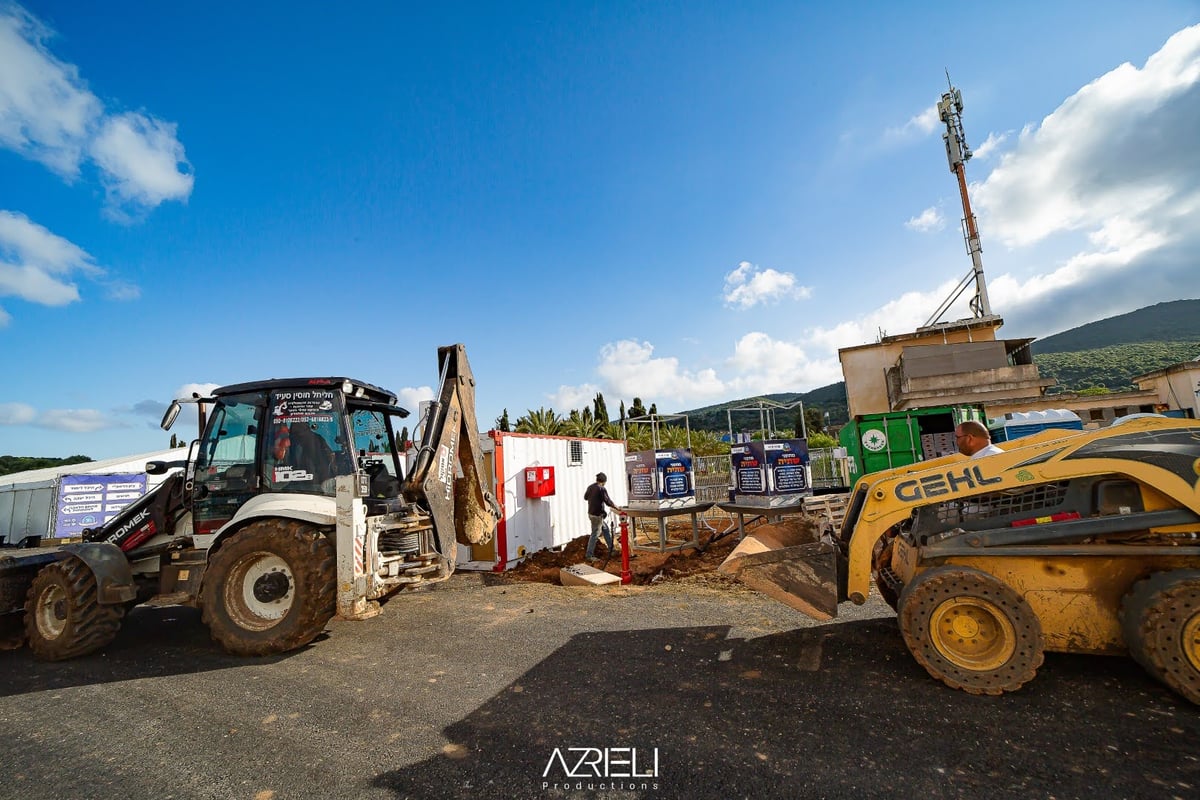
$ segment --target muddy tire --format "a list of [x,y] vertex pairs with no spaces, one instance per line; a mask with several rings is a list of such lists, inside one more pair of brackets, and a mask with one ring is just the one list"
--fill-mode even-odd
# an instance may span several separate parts
[[967,568],[948,566],[933,569],[918,576],[906,586],[900,598],[898,619],[907,646],[914,657],[932,676],[949,686],[973,694],[997,695],[1018,689],[1034,677],[1044,658],[1044,641],[1040,623],[1029,605],[1010,587],[987,573]]
[[320,634],[336,611],[336,567],[334,546],[328,537],[307,523],[281,518],[253,522],[223,543],[209,561],[201,595],[202,616],[214,639],[232,654],[258,656],[285,652],[305,645]]
[[1200,704],[1200,570],[1179,570],[1158,573],[1136,584],[1123,600],[1121,610],[1121,625],[1130,654],[1155,678],[1192,703]]
[[86,564],[74,557],[45,566],[34,579],[28,592],[25,608],[25,637],[35,657],[48,661],[59,661],[92,653],[108,645],[117,635],[124,612],[122,604],[100,604],[95,576]]

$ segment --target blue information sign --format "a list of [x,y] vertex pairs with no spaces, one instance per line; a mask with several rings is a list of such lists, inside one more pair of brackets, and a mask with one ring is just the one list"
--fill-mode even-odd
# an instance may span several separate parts
[[147,475],[143,473],[127,474],[77,475],[61,475],[57,502],[54,537],[80,536],[84,528],[95,527],[111,519],[123,508],[143,496],[146,490]]

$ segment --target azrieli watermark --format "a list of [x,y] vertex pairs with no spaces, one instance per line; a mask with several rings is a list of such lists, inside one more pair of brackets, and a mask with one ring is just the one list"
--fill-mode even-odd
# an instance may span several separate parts
[[556,747],[551,753],[543,773],[542,789],[642,790],[657,789],[660,772],[659,750],[630,747]]

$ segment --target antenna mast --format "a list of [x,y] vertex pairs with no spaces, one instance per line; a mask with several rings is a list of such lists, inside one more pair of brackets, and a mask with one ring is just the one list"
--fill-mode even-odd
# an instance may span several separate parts
[[948,92],[944,93],[937,105],[939,116],[946,129],[942,134],[950,169],[956,176],[960,193],[964,215],[961,222],[964,239],[972,261],[972,272],[968,273],[933,315],[926,322],[924,328],[936,324],[974,279],[975,293],[969,304],[975,318],[991,317],[992,313],[986,287],[981,255],[982,251],[976,218],[971,209],[965,173],[965,164],[973,155],[967,144],[961,117],[963,106],[961,92],[952,85],[947,71]]

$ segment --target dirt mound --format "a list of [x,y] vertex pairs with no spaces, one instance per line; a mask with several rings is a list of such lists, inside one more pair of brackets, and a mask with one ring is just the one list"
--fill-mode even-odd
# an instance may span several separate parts
[[[700,537],[700,549],[690,548],[680,551],[662,553],[651,550],[631,549],[630,568],[633,585],[657,584],[664,581],[677,581],[703,575],[705,581],[725,583],[725,576],[719,576],[714,572],[739,542],[735,531],[712,541],[713,534],[702,533]],[[546,550],[532,554],[517,567],[505,573],[507,579],[520,582],[535,582],[559,584],[559,569],[584,562],[588,536],[580,536],[557,551]],[[599,560],[593,566],[619,576],[622,570],[622,565],[619,541],[614,553],[610,557],[602,538],[595,549]],[[774,526],[815,534],[815,524],[806,518],[788,518]],[[747,525],[747,532],[753,531],[753,526]]]

